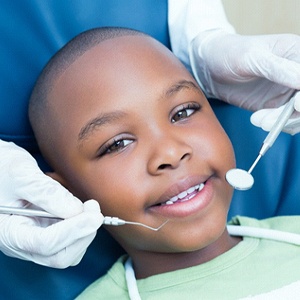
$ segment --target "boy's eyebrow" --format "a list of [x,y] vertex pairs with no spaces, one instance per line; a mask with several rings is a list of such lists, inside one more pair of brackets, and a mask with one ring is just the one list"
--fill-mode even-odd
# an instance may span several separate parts
[[165,93],[164,96],[168,98],[169,97],[176,93],[185,88],[190,88],[195,90],[196,92],[201,93],[201,91],[199,87],[192,81],[186,80],[182,80],[177,82],[168,88]]
[[87,122],[81,129],[78,135],[78,140],[81,141],[91,134],[94,129],[100,126],[106,125],[123,117],[127,114],[126,113],[121,111],[115,111],[113,112],[101,114]]

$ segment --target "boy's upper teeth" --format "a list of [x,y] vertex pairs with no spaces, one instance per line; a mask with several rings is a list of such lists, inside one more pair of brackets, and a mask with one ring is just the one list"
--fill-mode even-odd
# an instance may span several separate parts
[[166,205],[170,205],[175,203],[177,201],[181,199],[187,198],[186,197],[190,194],[191,194],[195,191],[201,191],[203,189],[204,185],[204,183],[202,183],[195,186],[191,187],[175,196],[172,197],[172,198],[165,202]]

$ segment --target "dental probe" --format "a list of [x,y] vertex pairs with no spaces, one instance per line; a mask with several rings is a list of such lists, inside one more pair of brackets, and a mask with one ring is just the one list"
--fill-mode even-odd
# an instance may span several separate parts
[[137,225],[142,226],[148,229],[155,231],[157,231],[163,227],[169,220],[167,220],[158,227],[156,228],[152,227],[142,223],[136,222],[126,221],[121,219],[117,217],[113,217],[105,216],[104,219],[103,224],[108,225],[118,226],[128,224],[133,225]]
[[236,168],[229,170],[226,174],[226,179],[229,184],[234,188],[238,190],[247,190],[251,188],[254,183],[254,179],[251,173],[261,158],[268,151],[275,141],[285,125],[288,120],[294,111],[294,107],[295,97],[292,97],[285,107],[272,127],[269,133],[265,139],[261,148],[258,156],[248,171],[241,169]]
[[[63,219],[58,217],[57,217],[45,211],[33,209],[22,208],[12,207],[0,206],[0,214],[10,214],[26,216],[35,217],[40,217],[58,219]],[[107,225],[118,226],[129,224],[130,225],[136,225],[141,226],[154,231],[157,231],[163,227],[169,220],[167,220],[162,224],[159,227],[155,228],[142,223],[136,222],[126,221],[117,217],[104,216],[103,224]]]
[[289,101],[271,129],[269,133],[263,142],[263,144],[259,152],[259,154],[257,158],[252,165],[247,173],[251,173],[254,168],[260,159],[269,149],[273,144],[282,130],[283,128],[294,111],[295,96]]

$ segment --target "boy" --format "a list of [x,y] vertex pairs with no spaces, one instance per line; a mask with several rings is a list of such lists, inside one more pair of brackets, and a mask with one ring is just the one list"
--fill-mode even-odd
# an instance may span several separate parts
[[[76,37],[52,58],[40,76],[31,97],[29,111],[30,120],[42,152],[55,171],[51,176],[60,182],[82,200],[95,199],[99,202],[103,214],[143,223],[155,227],[168,220],[167,224],[156,233],[140,227],[128,225],[121,227],[106,226],[108,230],[127,252],[132,261],[135,276],[138,280],[138,292],[142,299],[182,299],[185,295],[192,299],[234,299],[269,292],[300,280],[300,263],[297,246],[252,238],[242,238],[230,236],[225,225],[233,189],[225,182],[225,173],[236,165],[231,143],[215,116],[209,104],[194,79],[170,51],[153,39],[139,32],[117,28],[104,28],[88,31]],[[81,298],[94,299],[128,299],[124,265],[126,257],[122,257],[112,268],[106,276],[95,283],[82,294]],[[238,218],[234,222],[258,227],[273,226],[273,220],[260,224],[257,220]],[[279,271],[275,278],[269,279],[274,273],[274,266]],[[277,222],[279,229],[284,228],[279,218]],[[286,226],[286,230],[296,230]],[[285,258],[280,254],[287,252]]]

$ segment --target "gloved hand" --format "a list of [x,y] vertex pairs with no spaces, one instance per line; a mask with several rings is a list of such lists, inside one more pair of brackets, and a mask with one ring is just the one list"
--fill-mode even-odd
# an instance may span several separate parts
[[197,80],[207,96],[224,100],[229,103],[254,111],[264,108],[271,108],[278,107],[289,100],[295,89],[300,90],[300,37],[292,34],[245,36],[234,34],[230,34],[222,30],[209,30],[200,33],[193,41],[190,50],[190,60],[193,72]]
[[[250,120],[252,124],[256,126],[261,128],[266,131],[270,131],[270,130],[281,113],[286,105],[286,103],[278,108],[264,109],[258,111],[252,114]],[[283,130],[284,131],[292,135],[296,134],[296,133],[300,132],[300,114],[298,113],[294,113],[287,123]],[[296,111],[300,112],[300,92],[298,92],[294,95],[295,99],[294,107]]]
[[40,170],[35,160],[28,152],[12,143],[5,142],[0,140],[0,205],[5,206],[34,208],[39,207],[58,217],[65,219],[63,220],[0,214],[0,250],[6,255],[34,262],[43,265],[58,268],[63,268],[78,264],[82,258],[87,248],[94,238],[97,230],[104,221],[98,203],[93,200],[88,201],[83,204],[80,200],[76,198],[63,187]]

